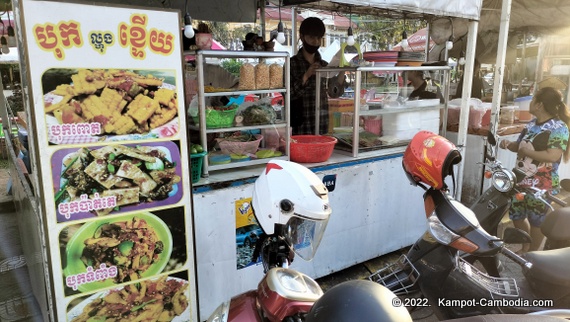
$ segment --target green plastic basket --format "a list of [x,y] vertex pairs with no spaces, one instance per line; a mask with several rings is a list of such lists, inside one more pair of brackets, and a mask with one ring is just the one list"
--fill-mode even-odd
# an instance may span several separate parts
[[[217,110],[209,108],[205,109],[206,117],[206,128],[217,128],[230,127],[233,125],[235,116],[238,109],[236,106],[235,108],[222,111]],[[193,116],[194,122],[199,125],[199,115]]]
[[201,177],[203,158],[207,153],[205,152],[200,152],[202,153],[191,154],[191,183],[195,183],[199,181]]

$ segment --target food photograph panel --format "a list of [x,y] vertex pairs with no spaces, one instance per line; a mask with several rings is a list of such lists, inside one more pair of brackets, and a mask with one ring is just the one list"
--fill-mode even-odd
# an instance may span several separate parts
[[66,145],[110,141],[143,140],[162,138],[172,138],[179,133],[179,110],[174,70],[95,69],[51,68],[42,75],[42,86],[46,124],[49,143]]
[[180,155],[180,148],[178,142],[166,141],[146,143],[130,144],[115,144],[78,148],[62,149],[55,152],[52,156],[52,171],[55,207],[57,215],[57,221],[61,222],[122,213],[172,205],[178,203],[183,195],[182,173]]
[[175,322],[190,321],[189,291],[188,271],[184,271],[169,275],[163,275],[86,296],[76,298],[71,301],[67,309],[67,321],[74,322],[109,321],[170,321]]
[[151,212],[140,212],[132,214],[105,217],[82,224],[76,224],[68,225],[60,231],[59,237],[62,271],[62,280],[66,296],[82,293],[92,292],[168,272],[182,269],[188,260],[185,225],[184,206],[167,210]]

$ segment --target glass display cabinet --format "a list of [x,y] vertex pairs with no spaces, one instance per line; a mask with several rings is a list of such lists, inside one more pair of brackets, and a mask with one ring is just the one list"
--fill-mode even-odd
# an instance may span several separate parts
[[[440,133],[440,128],[445,129],[447,104],[448,80],[451,67],[447,66],[365,66],[361,67],[328,67],[316,70],[317,84],[317,91],[324,90],[321,85],[321,78],[330,79],[340,72],[344,72],[346,80],[353,86],[353,90],[345,90],[345,94],[337,99],[329,98],[329,119],[328,134],[337,138],[338,142],[335,147],[338,152],[356,157],[361,153],[369,151],[383,150],[387,153],[401,152],[409,142],[415,133],[421,130],[428,130],[436,133]],[[406,86],[407,81],[405,71],[423,71],[429,86],[425,89],[434,93],[434,99],[408,99],[413,88]],[[316,102],[317,116],[320,112],[320,98],[317,94]],[[316,128],[319,129],[319,118],[316,122]],[[326,80],[322,83],[327,84]]]

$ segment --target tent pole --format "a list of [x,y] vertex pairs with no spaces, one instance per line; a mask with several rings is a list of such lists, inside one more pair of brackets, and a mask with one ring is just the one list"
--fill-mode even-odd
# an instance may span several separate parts
[[535,77],[534,81],[533,92],[530,93],[530,95],[534,95],[538,89],[538,82],[542,80],[543,72],[544,49],[544,39],[542,36],[538,38],[538,42],[539,46],[538,45],[537,62],[535,72]]
[[266,22],[265,13],[266,15],[265,8],[265,1],[259,1],[258,4],[259,4],[260,12],[260,34],[259,36],[263,37],[264,41],[266,38]]
[[493,95],[490,126],[490,131],[495,134],[497,133],[501,98],[503,86],[505,67],[505,61],[507,48],[509,24],[510,20],[512,0],[504,0],[502,4],[501,18],[498,42],[498,46],[494,79]]
[[[463,78],[463,83],[461,105],[460,115],[457,138],[457,146],[461,154],[465,156],[466,148],[466,143],[468,131],[468,123],[470,108],[469,104],[471,95],[472,87],[474,64],[477,37],[478,21],[470,21],[469,25],[467,42],[466,47],[466,61]],[[464,171],[464,162],[459,162],[458,169],[456,192],[455,198],[461,201],[463,177]]]
[[291,8],[292,13],[291,22],[291,55],[296,55],[297,53],[298,48],[297,43],[298,39],[297,38],[297,22],[296,18],[297,14],[297,10],[296,6]]

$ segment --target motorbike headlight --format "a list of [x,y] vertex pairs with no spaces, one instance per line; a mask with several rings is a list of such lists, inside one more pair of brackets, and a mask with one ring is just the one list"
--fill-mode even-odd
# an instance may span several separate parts
[[227,322],[228,320],[229,311],[230,303],[228,300],[217,307],[207,320],[207,322]]
[[436,240],[442,244],[447,245],[451,244],[455,240],[461,236],[456,234],[448,228],[440,221],[435,212],[433,212],[428,218],[428,224],[429,230],[431,234]]
[[507,192],[513,189],[515,182],[515,177],[513,173],[505,169],[493,172],[491,179],[493,187],[500,192]]

